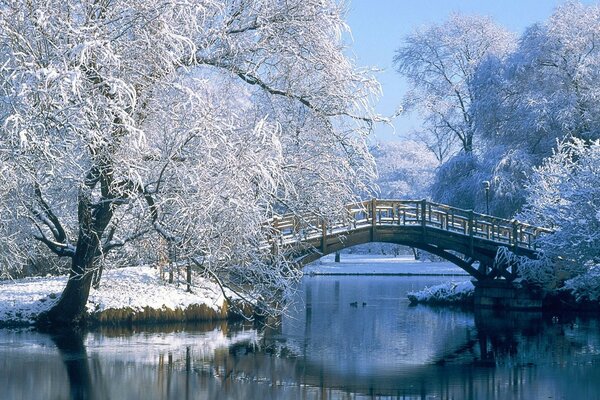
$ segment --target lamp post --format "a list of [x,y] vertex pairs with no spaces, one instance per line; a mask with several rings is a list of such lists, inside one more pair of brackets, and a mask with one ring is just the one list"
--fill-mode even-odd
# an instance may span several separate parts
[[486,209],[486,214],[489,215],[489,196],[490,186],[490,182],[486,180],[482,182],[485,191]]

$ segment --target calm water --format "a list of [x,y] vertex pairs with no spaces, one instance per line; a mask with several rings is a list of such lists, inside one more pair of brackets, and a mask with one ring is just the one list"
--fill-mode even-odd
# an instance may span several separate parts
[[248,324],[221,324],[116,330],[50,335],[27,331],[0,330],[0,399],[365,399],[369,398],[404,399],[600,399],[600,323],[599,319],[520,313],[497,315],[422,306],[410,307],[405,292],[438,283],[443,277],[374,277],[321,276],[305,278],[297,295],[296,306],[277,329],[256,327]]

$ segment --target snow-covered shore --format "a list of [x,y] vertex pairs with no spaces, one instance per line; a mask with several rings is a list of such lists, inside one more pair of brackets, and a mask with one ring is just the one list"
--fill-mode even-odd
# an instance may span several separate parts
[[474,284],[470,281],[458,282],[449,282],[434,286],[428,287],[422,290],[408,293],[408,297],[411,303],[440,304],[467,304],[472,303],[474,294]]
[[[92,320],[103,322],[132,321],[140,321],[155,317],[159,314],[165,314],[173,320],[218,319],[227,317],[227,309],[225,297],[217,285],[206,280],[195,278],[192,293],[187,292],[185,285],[169,284],[160,279],[158,270],[150,267],[131,267],[105,271],[99,290],[91,289],[87,307]],[[49,309],[56,302],[67,282],[67,276],[58,277],[38,277],[4,281],[0,281],[0,325],[32,325],[39,314]]]

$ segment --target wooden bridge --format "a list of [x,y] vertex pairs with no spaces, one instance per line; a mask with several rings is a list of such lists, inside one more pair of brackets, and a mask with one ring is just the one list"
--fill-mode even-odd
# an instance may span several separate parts
[[549,234],[551,230],[530,225],[514,220],[508,220],[423,200],[386,200],[374,199],[347,206],[341,217],[328,221],[312,216],[302,217],[291,215],[276,217],[271,222],[278,235],[278,239],[272,243],[273,251],[286,251],[303,265],[331,253],[355,245],[372,242],[384,242],[404,245],[423,250],[441,257],[455,264],[480,281],[499,278],[511,281],[517,277],[516,266],[493,264],[498,248],[504,246],[517,254],[536,258],[536,241],[540,235]]

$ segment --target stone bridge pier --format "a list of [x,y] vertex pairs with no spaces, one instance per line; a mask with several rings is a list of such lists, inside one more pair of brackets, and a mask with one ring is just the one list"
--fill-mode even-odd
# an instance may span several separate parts
[[494,279],[494,280],[472,281],[475,287],[474,296],[475,308],[492,308],[522,310],[533,310],[542,308],[542,293],[514,284],[514,282],[502,279]]

